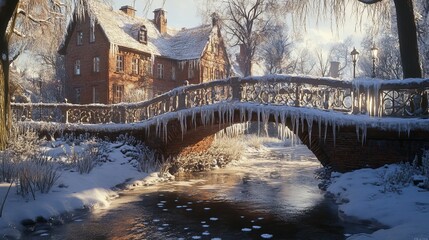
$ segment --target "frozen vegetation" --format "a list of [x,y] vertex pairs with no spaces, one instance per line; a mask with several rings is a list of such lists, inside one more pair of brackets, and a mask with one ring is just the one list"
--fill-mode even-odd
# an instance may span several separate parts
[[[107,141],[86,136],[69,136],[53,141],[39,140],[34,132],[24,129],[15,129],[9,149],[0,153],[0,196],[1,204],[0,232],[1,236],[12,236],[19,239],[24,224],[37,231],[38,222],[47,222],[61,224],[66,221],[61,214],[84,208],[90,209],[109,206],[112,199],[117,198],[119,190],[125,190],[154,184],[161,181],[169,181],[175,178],[169,172],[203,171],[225,166],[232,161],[243,158],[242,150],[247,149],[257,153],[264,150],[267,139],[256,135],[234,138],[220,135],[207,153],[178,158],[175,164],[159,157],[141,142],[130,136],[123,136],[113,141]],[[411,163],[389,165],[378,169],[363,169],[348,173],[332,173],[326,186],[326,190],[339,206],[339,214],[346,221],[369,221],[382,228],[372,234],[358,234],[348,237],[352,239],[429,239],[427,227],[429,220],[429,151],[420,158]],[[227,136],[243,134],[243,126],[228,129]],[[286,131],[280,131],[280,135],[291,135]],[[266,130],[257,128],[257,133],[262,133]]]

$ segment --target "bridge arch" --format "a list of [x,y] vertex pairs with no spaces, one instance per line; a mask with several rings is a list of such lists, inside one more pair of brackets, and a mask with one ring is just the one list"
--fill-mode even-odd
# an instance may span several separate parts
[[[230,79],[179,88],[146,102],[127,104],[102,105],[42,104],[13,104],[14,118],[24,124],[28,124],[48,132],[71,131],[76,132],[87,132],[112,136],[126,132],[139,137],[168,155],[180,154],[206,148],[214,133],[234,124],[250,121],[275,122],[291,129],[325,166],[329,166],[339,171],[346,171],[363,167],[377,167],[387,163],[410,160],[424,148],[429,148],[429,123],[426,118],[421,118],[427,111],[427,93],[429,86],[429,80],[420,79],[397,82],[393,81],[369,83],[365,81],[346,82],[330,79],[321,79],[284,76],[272,76],[263,78]],[[414,100],[417,96],[425,100],[417,104]],[[45,117],[49,117],[49,123],[41,121]]]

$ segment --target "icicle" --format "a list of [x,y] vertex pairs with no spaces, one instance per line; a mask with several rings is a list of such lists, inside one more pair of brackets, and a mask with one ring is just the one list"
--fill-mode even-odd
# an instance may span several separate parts
[[166,120],[165,122],[164,120],[164,125],[163,129],[164,133],[164,142],[166,143],[168,140],[168,120]]
[[115,56],[119,51],[119,48],[117,44],[111,43],[110,46],[110,54],[111,56]]
[[322,118],[320,115],[318,118],[318,125],[319,135],[319,139],[321,139],[321,134],[322,128],[321,130],[322,122]]
[[411,128],[409,123],[407,123],[406,130],[407,128],[408,137],[409,139],[410,135]]
[[241,122],[243,122],[244,124],[245,120],[245,111],[244,107],[240,107],[240,118]]
[[366,141],[367,131],[367,126],[364,122],[364,124],[362,124],[362,144],[363,146]]
[[359,132],[360,128],[358,124],[356,124],[356,130],[357,140],[359,143],[360,140],[360,136],[359,138],[360,134],[360,130]]
[[402,126],[399,122],[397,125],[398,133],[398,137],[402,136],[401,135],[401,126]]
[[312,134],[313,119],[313,115],[310,115],[306,116],[307,120],[306,118],[308,130],[309,140],[310,146],[311,148],[311,142],[312,138],[311,140]]
[[334,147],[336,146],[336,121],[334,120],[333,119],[331,124],[332,124],[333,135]]
[[327,136],[328,123],[328,119],[323,120],[325,121],[324,137],[324,142],[326,142]]
[[184,134],[186,133],[187,129],[186,117],[182,112],[178,112],[178,117],[180,122],[182,134],[182,141],[184,138]]
[[196,111],[194,108],[192,111],[192,122],[193,124],[195,129],[197,129],[196,113]]
[[301,123],[301,133],[305,132],[304,131],[304,124],[305,118],[303,113],[300,117]]
[[250,123],[252,121],[253,109],[254,108],[248,108],[248,119],[247,119]]

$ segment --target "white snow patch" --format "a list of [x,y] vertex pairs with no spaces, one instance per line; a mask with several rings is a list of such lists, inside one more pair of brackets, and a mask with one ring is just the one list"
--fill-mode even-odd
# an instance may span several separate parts
[[328,187],[327,191],[332,193],[340,204],[338,209],[346,219],[376,220],[380,223],[390,228],[379,230],[371,234],[355,234],[348,239],[429,239],[429,231],[428,227],[429,221],[429,191],[425,191],[411,184],[401,189],[401,193],[384,191],[383,181],[380,176],[392,171],[398,167],[395,165],[391,165],[376,169],[364,169],[342,174],[337,173],[332,176],[332,184]]

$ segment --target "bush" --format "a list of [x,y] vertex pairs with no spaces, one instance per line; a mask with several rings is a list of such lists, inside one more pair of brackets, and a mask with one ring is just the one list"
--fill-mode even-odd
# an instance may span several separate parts
[[121,149],[122,153],[131,158],[131,161],[136,161],[136,166],[139,171],[145,172],[149,172],[155,170],[160,170],[162,167],[162,162],[156,151],[151,149],[142,142],[134,137],[127,135],[120,135],[117,140],[120,144],[120,146],[128,145],[134,147],[126,148]]
[[89,142],[87,147],[81,150],[76,150],[76,146],[72,143],[71,152],[69,157],[69,161],[76,170],[81,174],[89,174],[95,166],[98,161],[99,155],[99,148],[98,144],[95,143],[91,144]]
[[20,162],[17,166],[16,177],[18,179],[17,184],[17,193],[26,198],[30,193],[35,200],[36,191],[40,191],[42,193],[48,193],[60,177],[60,174],[55,165],[49,158],[46,154],[40,154],[36,156],[29,160]]
[[10,152],[11,151],[3,151],[5,152],[0,152],[0,159],[1,163],[0,170],[1,177],[0,181],[3,182],[8,182],[8,183],[12,182],[15,176],[16,176],[15,169],[15,164],[13,163],[12,156]]

